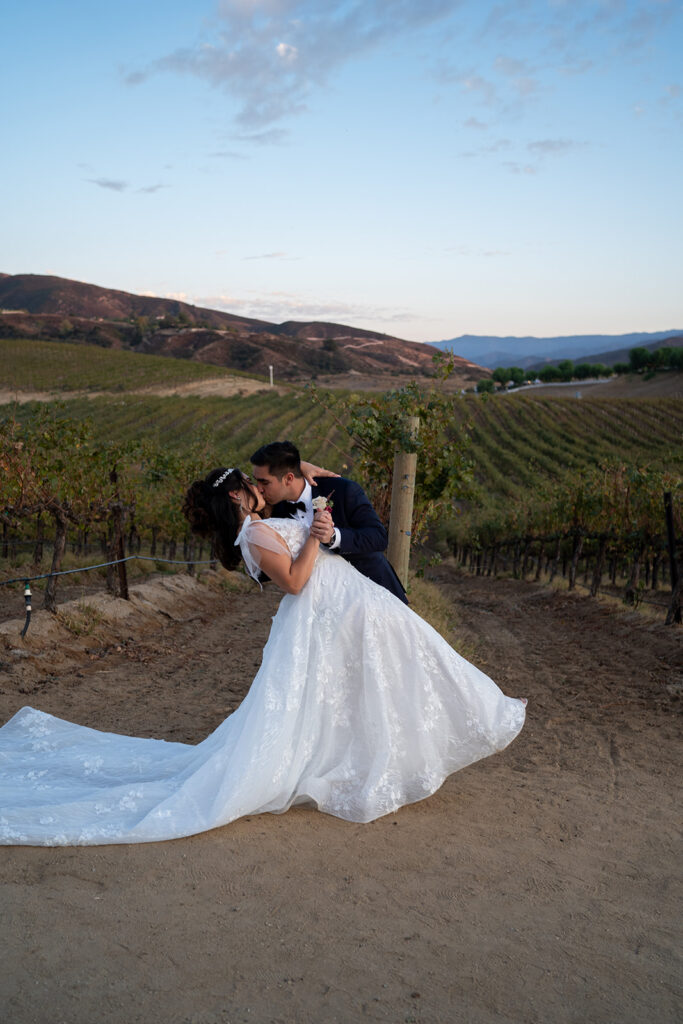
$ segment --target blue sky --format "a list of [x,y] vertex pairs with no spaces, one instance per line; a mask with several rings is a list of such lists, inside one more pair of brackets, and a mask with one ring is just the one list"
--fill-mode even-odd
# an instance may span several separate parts
[[0,270],[9,273],[49,273],[134,292],[169,296],[263,319],[337,320],[415,340],[436,340],[461,334],[552,335],[666,330],[683,327],[681,272],[683,116],[683,4],[678,0],[520,0],[513,2],[422,0],[118,0],[117,5],[23,1],[5,12],[3,26],[3,204]]

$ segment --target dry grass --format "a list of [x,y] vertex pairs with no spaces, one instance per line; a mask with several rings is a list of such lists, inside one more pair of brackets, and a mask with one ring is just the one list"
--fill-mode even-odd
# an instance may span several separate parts
[[458,625],[457,616],[452,604],[442,593],[437,585],[411,572],[409,579],[408,592],[411,608],[431,625],[460,655],[468,660],[473,660],[475,650],[474,645],[468,642],[464,642],[458,634]]

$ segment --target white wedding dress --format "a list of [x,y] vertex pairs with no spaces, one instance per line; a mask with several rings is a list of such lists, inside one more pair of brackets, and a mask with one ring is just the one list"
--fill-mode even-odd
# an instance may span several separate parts
[[[366,578],[341,557],[321,548],[311,577],[298,596],[286,595],[278,608],[258,672],[241,706],[201,743],[193,745],[105,733],[67,722],[26,706],[0,730],[0,844],[73,845],[150,842],[191,835],[223,825],[246,814],[286,811],[293,804],[312,804],[320,810],[353,822],[367,822],[434,793],[449,774],[508,745],[521,729],[526,715],[523,701],[506,697],[486,675],[458,655],[431,627],[388,591]],[[295,558],[308,533],[298,520],[276,519],[246,523],[238,539],[248,567],[254,573],[258,556],[253,543],[272,548],[285,542]]]

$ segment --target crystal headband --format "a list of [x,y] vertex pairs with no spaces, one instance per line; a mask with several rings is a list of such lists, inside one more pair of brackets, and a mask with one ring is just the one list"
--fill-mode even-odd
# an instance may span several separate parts
[[234,473],[234,468],[229,468],[217,479],[214,481],[212,486],[215,488],[219,486],[233,471]]

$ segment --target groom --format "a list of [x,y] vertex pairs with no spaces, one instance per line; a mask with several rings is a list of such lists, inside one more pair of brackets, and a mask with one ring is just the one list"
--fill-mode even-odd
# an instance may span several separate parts
[[276,517],[300,519],[310,527],[313,520],[312,499],[319,495],[331,498],[333,527],[324,527],[319,534],[320,541],[331,551],[339,554],[370,579],[384,587],[407,604],[405,591],[392,567],[382,553],[387,548],[387,534],[385,529],[363,490],[356,482],[340,477],[321,477],[314,488],[303,478],[298,448],[288,441],[265,444],[251,456],[254,481]]

